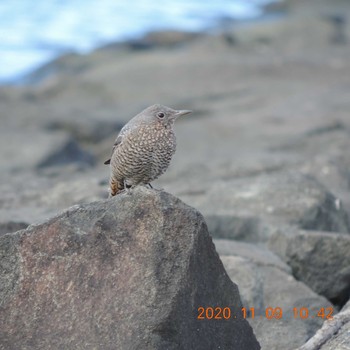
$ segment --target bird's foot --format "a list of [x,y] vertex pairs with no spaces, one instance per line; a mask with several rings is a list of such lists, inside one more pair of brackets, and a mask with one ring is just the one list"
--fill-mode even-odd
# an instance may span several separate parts
[[132,188],[134,187],[131,186],[124,189],[126,195],[131,195],[132,193]]

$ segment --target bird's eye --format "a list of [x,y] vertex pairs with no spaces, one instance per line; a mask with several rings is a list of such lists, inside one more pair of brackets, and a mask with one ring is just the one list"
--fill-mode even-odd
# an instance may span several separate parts
[[165,114],[164,116],[164,113],[161,112],[156,115],[161,119],[164,118]]

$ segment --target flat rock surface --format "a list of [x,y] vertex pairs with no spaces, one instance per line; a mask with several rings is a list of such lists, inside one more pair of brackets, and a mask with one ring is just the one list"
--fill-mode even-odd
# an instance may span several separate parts
[[287,231],[278,233],[272,236],[269,243],[270,249],[277,253],[292,269],[294,275],[298,280],[302,281],[312,288],[317,293],[323,295],[337,304],[343,304],[348,300],[350,292],[350,284],[349,280],[350,272],[350,234],[344,234],[308,231]]
[[270,250],[263,246],[249,243],[231,240],[221,239],[213,239],[216,249],[218,253],[221,257],[228,256],[239,256],[247,259],[251,261],[255,264],[259,266],[274,266],[279,268],[287,272],[287,273],[291,273],[291,268],[277,255]]

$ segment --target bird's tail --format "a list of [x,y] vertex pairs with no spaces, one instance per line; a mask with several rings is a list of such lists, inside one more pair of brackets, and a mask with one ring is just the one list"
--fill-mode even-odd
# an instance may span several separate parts
[[110,186],[109,191],[109,198],[114,196],[116,195],[124,189],[124,183],[117,180],[113,177],[112,176],[110,177],[109,186]]

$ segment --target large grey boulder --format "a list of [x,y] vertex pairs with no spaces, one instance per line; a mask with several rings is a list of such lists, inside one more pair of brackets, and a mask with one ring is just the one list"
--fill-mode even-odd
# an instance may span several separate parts
[[346,234],[319,232],[288,229],[277,233],[272,236],[269,242],[270,249],[277,253],[292,269],[294,275],[298,280],[302,281],[317,293],[323,295],[334,303],[342,305],[349,299],[350,293],[350,234]]
[[[237,284],[242,296],[243,305],[250,311],[248,320],[253,328],[255,334],[261,345],[263,350],[278,349],[293,350],[307,341],[321,326],[324,320],[316,315],[321,308],[333,308],[333,314],[337,313],[332,304],[325,298],[315,293],[307,286],[293,277],[289,268],[274,254],[263,247],[247,243],[222,240],[215,240],[215,244],[228,274]],[[302,307],[308,310],[308,317],[303,319],[298,316]],[[281,311],[283,316],[279,319],[277,313]],[[254,317],[250,310],[254,309]],[[277,318],[272,317],[274,311]]]
[[209,184],[204,184],[202,190],[198,188],[196,192],[181,196],[188,203],[199,209],[205,216],[210,231],[214,237],[243,240],[251,242],[266,241],[273,234],[276,227],[291,225],[302,229],[324,231],[349,232],[349,219],[342,206],[341,201],[329,192],[314,178],[296,173],[280,172],[278,173],[265,174],[254,177],[227,181],[213,181]]
[[[48,221],[11,234],[4,234],[0,238],[0,349],[151,349],[229,349],[252,350],[260,347],[247,321],[241,317],[241,303],[237,286],[229,279],[217,254],[201,214],[167,193],[139,187],[133,190],[131,194],[123,194],[111,199],[73,207]],[[198,307],[230,307],[232,316],[228,319],[198,319]]]

